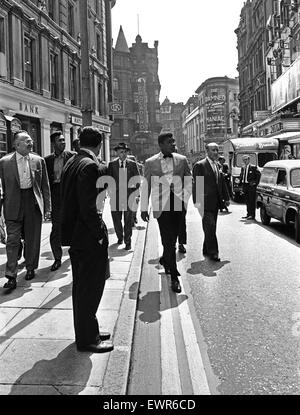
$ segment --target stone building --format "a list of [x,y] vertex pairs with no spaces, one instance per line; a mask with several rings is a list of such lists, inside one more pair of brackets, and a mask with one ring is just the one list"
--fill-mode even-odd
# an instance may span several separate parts
[[160,110],[160,123],[162,126],[161,132],[172,132],[175,139],[178,150],[180,153],[184,154],[185,150],[184,145],[184,140],[182,126],[182,113],[184,109],[184,105],[182,102],[178,103],[171,103],[167,96],[161,105]]
[[[2,155],[12,150],[12,138],[14,130],[19,128],[26,129],[34,139],[34,150],[45,157],[51,152],[50,133],[58,129],[63,130],[66,140],[67,148],[71,147],[72,140],[77,137],[78,129],[82,123],[81,112],[81,44],[79,6],[79,0],[31,0],[1,0],[0,5],[0,147]],[[93,124],[106,134],[102,157],[107,160],[109,156],[109,138],[111,130],[111,122],[107,112],[107,102],[111,95],[111,85],[110,81],[112,64],[111,47],[111,9],[117,0],[88,0],[88,15],[92,96]]]
[[158,75],[158,41],[154,41],[154,47],[150,48],[147,43],[142,42],[142,37],[138,34],[134,42],[129,49],[122,27],[120,27],[117,41],[113,53],[113,102],[119,110],[115,112],[112,133],[111,149],[120,141],[128,143],[133,153],[138,160],[142,161],[154,154],[158,149],[157,140],[161,127],[159,122],[160,110],[159,96],[161,87]]

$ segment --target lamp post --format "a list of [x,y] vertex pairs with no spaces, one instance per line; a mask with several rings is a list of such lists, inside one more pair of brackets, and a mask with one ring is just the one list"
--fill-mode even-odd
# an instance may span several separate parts
[[88,26],[88,4],[87,0],[79,0],[80,20],[81,44],[81,73],[82,95],[82,106],[81,110],[82,114],[82,126],[84,127],[92,124],[92,120],[91,89],[90,75],[89,62],[89,49]]

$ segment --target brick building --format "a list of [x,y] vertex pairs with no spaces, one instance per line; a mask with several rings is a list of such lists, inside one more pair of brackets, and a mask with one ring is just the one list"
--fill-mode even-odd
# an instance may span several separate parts
[[184,140],[182,126],[182,113],[184,109],[184,105],[182,102],[178,103],[171,103],[167,96],[161,105],[160,110],[160,123],[162,127],[161,132],[172,132],[175,139],[178,150],[180,153],[184,154],[185,149],[184,144]]

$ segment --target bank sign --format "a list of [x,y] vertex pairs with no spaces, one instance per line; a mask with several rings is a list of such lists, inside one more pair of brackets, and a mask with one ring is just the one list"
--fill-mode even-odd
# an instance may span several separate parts
[[285,106],[291,103],[300,97],[300,58],[298,58],[288,70],[283,74],[271,85],[272,103],[272,112],[278,111]]

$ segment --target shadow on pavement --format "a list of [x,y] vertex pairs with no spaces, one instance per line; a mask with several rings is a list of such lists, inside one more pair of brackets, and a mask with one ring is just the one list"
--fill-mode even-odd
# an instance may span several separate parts
[[272,222],[268,225],[264,225],[260,222],[256,222],[257,225],[261,227],[265,230],[277,236],[278,237],[283,239],[297,247],[299,247],[300,246],[294,239],[294,235],[295,233],[293,225],[289,225],[283,224],[284,223],[278,221],[274,222],[270,221]]
[[192,263],[191,266],[186,272],[191,275],[202,275],[206,277],[217,277],[217,272],[221,269],[226,265],[230,263],[230,261],[213,262],[208,259],[204,259],[204,260]]
[[20,386],[26,385],[33,388],[37,385],[40,386],[46,385],[58,387],[63,387],[64,385],[73,386],[75,394],[77,395],[86,388],[89,380],[92,368],[91,353],[79,353],[76,348],[75,343],[72,343],[58,354],[56,358],[49,360],[41,360],[35,363],[33,367],[18,378],[12,387],[9,395],[16,395],[20,394]]

